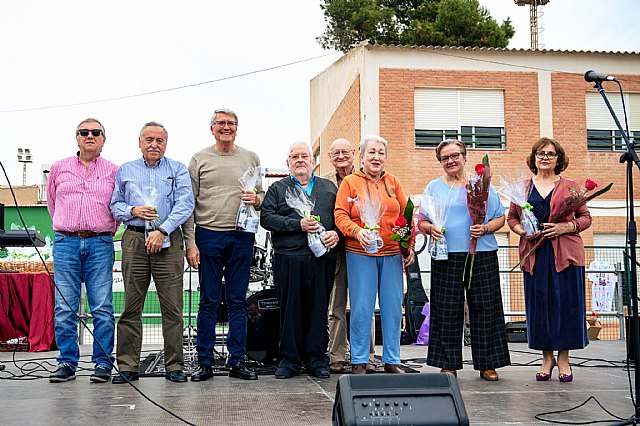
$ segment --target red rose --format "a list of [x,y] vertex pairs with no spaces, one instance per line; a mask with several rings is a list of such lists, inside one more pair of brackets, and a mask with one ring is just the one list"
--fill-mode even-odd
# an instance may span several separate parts
[[590,179],[586,179],[585,182],[585,188],[590,191],[594,189],[598,186],[597,183]]
[[484,164],[480,163],[475,166],[475,171],[477,175],[484,175],[486,170],[486,166]]
[[406,219],[402,216],[401,216],[397,218],[395,222],[395,226],[403,227],[407,225],[407,223]]

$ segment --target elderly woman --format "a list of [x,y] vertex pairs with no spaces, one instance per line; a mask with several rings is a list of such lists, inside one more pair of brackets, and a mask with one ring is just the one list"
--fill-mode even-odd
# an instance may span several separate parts
[[[462,369],[462,340],[465,292],[469,309],[472,353],[474,369],[479,370],[481,379],[493,381],[499,380],[496,369],[510,364],[502,302],[497,252],[498,247],[494,232],[501,228],[505,221],[504,214],[505,210],[495,189],[490,187],[484,224],[473,224],[467,205],[466,148],[459,140],[447,139],[436,147],[436,157],[443,167],[444,175],[428,183],[425,193],[451,204],[445,222],[448,260],[432,260],[431,311],[430,336],[427,364],[441,368],[441,372],[456,374],[456,370]],[[436,240],[444,235],[427,218],[419,223],[420,230]],[[477,253],[473,262],[467,262],[470,237],[477,238]]]
[[[403,267],[412,263],[414,258],[413,249],[409,250],[407,257],[403,259],[398,242],[391,240],[392,230],[396,220],[404,211],[407,201],[405,193],[397,178],[391,174],[385,173],[384,168],[387,156],[387,141],[379,136],[372,135],[364,137],[360,145],[360,158],[363,168],[345,177],[336,196],[335,223],[345,237],[345,243],[350,304],[350,338],[352,374],[365,374],[369,356],[370,330],[377,295],[379,296],[380,312],[382,322],[384,371],[388,373],[405,373],[400,367],[400,346],[403,287]],[[370,198],[380,199],[382,205],[386,207],[386,211],[378,223],[382,245],[376,253],[367,253],[364,248],[369,246],[375,234],[366,228],[357,203]]]
[[[560,382],[569,382],[574,379],[569,361],[569,349],[583,349],[587,344],[585,288],[585,256],[583,242],[579,233],[591,226],[591,216],[585,204],[580,205],[576,210],[562,217],[558,217],[566,197],[570,196],[569,188],[577,187],[576,183],[561,177],[560,173],[567,168],[569,160],[564,150],[557,141],[544,137],[533,144],[527,163],[534,176],[528,183],[528,202],[533,206],[533,212],[543,229],[528,237],[521,222],[522,208],[512,203],[508,215],[508,226],[521,237],[519,248],[520,256],[524,259],[521,265],[524,277],[525,301],[529,348],[543,351],[542,369],[536,375],[536,381],[549,381],[553,368],[558,365]],[[544,238],[534,253],[526,256],[540,240]],[[557,362],[554,356],[554,350],[558,351]]]

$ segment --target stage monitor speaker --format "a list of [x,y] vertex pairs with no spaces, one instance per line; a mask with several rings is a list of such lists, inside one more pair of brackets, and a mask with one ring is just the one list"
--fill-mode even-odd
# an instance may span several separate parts
[[421,426],[426,425],[469,425],[469,421],[456,379],[453,375],[438,373],[422,373],[420,374],[406,374],[342,375],[338,381],[332,418],[334,426],[373,425],[384,424]]

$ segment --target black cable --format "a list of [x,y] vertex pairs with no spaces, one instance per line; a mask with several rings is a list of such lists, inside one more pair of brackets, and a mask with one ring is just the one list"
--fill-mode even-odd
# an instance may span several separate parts
[[610,423],[612,420],[597,420],[582,422],[577,422],[559,421],[547,419],[541,417],[552,414],[561,414],[570,412],[579,408],[587,404],[591,400],[595,401],[600,407],[604,411],[608,414],[614,418],[618,420],[624,421],[625,419],[617,416],[612,413],[602,406],[602,405],[594,396],[590,396],[587,400],[575,407],[569,409],[563,410],[553,411],[542,413],[535,415],[536,419],[541,421],[558,424],[573,425],[585,425],[599,423]]
[[6,113],[23,112],[61,108],[98,103],[108,102],[145,96],[173,91],[200,86],[223,81],[247,76],[249,75],[261,73],[302,63],[332,55],[336,52],[326,54],[282,64],[260,69],[224,77],[207,81],[189,84],[179,86],[165,89],[160,89],[152,91],[129,95],[125,95],[116,97],[72,103],[37,107],[20,109],[6,110],[0,110],[0,113]]
[[[51,276],[51,274],[42,255],[35,244],[34,236],[27,232],[33,246],[46,270],[47,276],[66,305],[73,311],[76,318],[85,328],[93,338],[104,355],[109,359],[110,355],[106,351],[99,340],[95,338],[95,336],[92,330],[88,328],[86,323],[74,310],[64,296]],[[144,398],[151,403],[177,419],[188,425],[195,426],[194,424],[189,422],[163,406],[157,403],[150,398],[143,392],[129,381],[126,377],[123,376],[126,382]],[[17,213],[25,230],[27,230],[27,225],[21,213],[12,185],[2,162],[0,160],[0,166],[3,172],[14,201]],[[114,364],[110,362],[111,366],[116,372],[120,374],[119,370]],[[15,350],[14,352],[14,363],[15,361]]]

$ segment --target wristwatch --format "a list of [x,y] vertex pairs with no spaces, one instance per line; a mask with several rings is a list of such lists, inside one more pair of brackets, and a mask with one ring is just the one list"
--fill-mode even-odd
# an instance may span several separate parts
[[168,232],[161,227],[159,227],[156,229],[164,235],[167,236],[169,235]]

